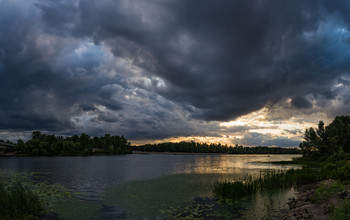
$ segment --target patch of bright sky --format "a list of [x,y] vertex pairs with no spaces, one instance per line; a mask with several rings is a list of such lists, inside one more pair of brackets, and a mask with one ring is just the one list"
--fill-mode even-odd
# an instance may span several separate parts
[[74,50],[76,56],[79,60],[81,63],[82,61],[95,62],[92,64],[97,64],[101,63],[109,57],[109,55],[107,54],[103,43],[102,43],[98,45],[94,43],[91,39],[86,39],[86,40],[80,43],[78,47]]
[[[270,121],[269,122],[268,117],[269,109],[265,107],[264,108],[246,115],[237,118],[237,119],[227,122],[220,123],[219,126],[228,128],[230,127],[241,126],[248,127],[248,131],[251,132],[265,134],[269,134],[273,136],[284,136],[288,138],[295,138],[296,135],[290,134],[286,135],[285,131],[297,131],[304,130],[309,127],[315,126],[315,124],[308,122],[301,122],[300,117],[292,117],[288,120]],[[250,126],[253,129],[249,129]]]
[[[230,145],[241,144],[245,146],[256,146],[262,144],[261,140],[256,143],[251,143],[251,145],[244,144],[246,138],[250,138],[250,134],[262,134],[266,139],[271,141],[281,139],[291,140],[295,142],[302,141],[303,133],[307,127],[316,127],[319,121],[322,120],[327,124],[332,120],[328,118],[326,114],[317,112],[306,115],[303,113],[293,112],[296,110],[290,109],[281,109],[277,106],[273,110],[278,112],[285,111],[290,111],[293,116],[282,120],[268,120],[271,115],[271,109],[265,107],[259,110],[243,116],[231,121],[218,123],[217,136],[199,136],[177,137],[173,137],[157,140],[131,140],[132,144],[138,145],[146,143],[178,142],[183,141],[192,141],[204,143],[218,143]],[[237,128],[244,127],[247,129],[234,131],[236,126]],[[231,132],[231,127],[234,130]]]
[[266,116],[268,109],[266,108],[262,108],[262,109],[240,117],[235,120],[227,122],[220,123],[219,125],[224,127],[241,126],[249,126],[254,125],[259,121],[260,123],[261,121],[260,126],[269,126],[265,123],[264,119],[265,120],[267,116]]
[[159,140],[134,140],[133,139],[132,144],[137,145],[141,145],[147,143],[153,143],[158,144],[156,143],[173,142],[179,142],[183,141],[188,142],[192,141],[201,143],[214,144],[220,143],[224,145],[232,146],[233,145],[232,140],[236,139],[240,139],[244,137],[242,136],[223,136],[219,137],[201,136],[190,136],[188,137],[172,137]]

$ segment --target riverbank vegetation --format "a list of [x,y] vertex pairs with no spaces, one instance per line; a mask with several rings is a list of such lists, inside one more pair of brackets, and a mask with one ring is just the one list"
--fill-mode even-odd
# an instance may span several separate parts
[[290,188],[294,186],[298,186],[302,184],[313,183],[324,179],[324,173],[318,170],[311,170],[313,171],[303,169],[297,170],[292,169],[285,171],[275,171],[267,172],[262,175],[258,178],[254,179],[250,176],[241,181],[230,182],[224,181],[215,183],[213,192],[216,197],[227,199],[238,200],[246,196],[266,190],[275,189],[285,189]]
[[16,219],[33,219],[35,214],[40,213],[44,211],[44,206],[40,200],[37,194],[27,188],[24,187],[21,182],[16,182],[15,184],[8,187],[6,187],[0,182],[0,213],[1,219],[9,219],[7,220]]
[[43,134],[38,131],[32,133],[32,139],[25,142],[19,139],[16,145],[15,144],[15,149],[18,154],[22,154],[40,156],[72,155],[87,155],[110,154],[120,154],[131,153],[131,149],[130,144],[124,136],[111,136],[109,133],[102,137],[91,137],[84,133],[79,136],[77,135],[67,137]]
[[240,145],[231,146],[225,145],[219,144],[221,143],[215,144],[199,143],[192,141],[190,142],[186,142],[170,143],[172,142],[165,143],[153,144],[149,144],[138,146],[133,146],[133,150],[137,151],[150,152],[175,152],[198,153],[215,153],[236,154],[301,154],[302,152],[300,149],[294,148],[266,147],[267,146],[248,147],[244,147]]
[[331,220],[346,220],[350,219],[350,200],[347,200],[337,208],[335,209],[331,215]]
[[[290,162],[280,162],[280,164],[292,163],[293,164],[299,164],[304,167],[298,170],[278,171],[274,171],[268,172],[258,178],[254,179],[251,176],[240,181],[229,182],[227,181],[216,182],[213,191],[216,197],[227,200],[238,200],[246,196],[269,189],[284,189],[293,187],[297,187],[302,184],[312,183],[316,183],[322,180],[331,179],[335,180],[337,189],[349,188],[350,180],[350,116],[337,116],[332,123],[327,126],[320,120],[317,128],[310,128],[305,130],[304,141],[299,145],[303,153],[303,157],[294,160]],[[350,213],[350,209],[348,209],[350,202],[347,200],[333,210],[332,219],[349,219]],[[322,184],[320,188],[315,190],[315,201],[320,197],[337,192],[339,191],[322,188]]]
[[303,152],[303,156],[317,161],[321,161],[329,159],[349,159],[350,147],[350,116],[337,116],[332,123],[327,126],[326,127],[322,121],[320,121],[317,128],[310,128],[305,130],[304,141],[299,145]]
[[39,219],[44,216],[49,215],[52,210],[53,203],[60,202],[63,198],[71,196],[68,190],[61,186],[42,183],[36,183],[33,179],[36,174],[12,173],[14,172],[4,171],[0,170],[0,219],[8,220]]

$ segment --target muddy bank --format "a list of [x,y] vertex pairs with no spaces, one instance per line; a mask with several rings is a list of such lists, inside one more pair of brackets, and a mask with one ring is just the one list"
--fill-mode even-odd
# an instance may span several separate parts
[[[289,211],[282,216],[281,220],[297,220],[301,219],[320,220],[329,220],[331,212],[337,207],[343,203],[343,201],[350,199],[350,192],[343,189],[337,189],[333,187],[336,183],[334,180],[327,180],[314,184],[310,184],[304,185],[298,188],[296,197],[290,200],[288,204],[289,206]],[[324,192],[319,188],[325,188]]]

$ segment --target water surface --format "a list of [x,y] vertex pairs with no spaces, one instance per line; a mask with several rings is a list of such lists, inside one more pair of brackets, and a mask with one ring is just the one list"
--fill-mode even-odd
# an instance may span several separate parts
[[[53,184],[60,184],[77,193],[73,198],[58,206],[57,211],[62,218],[69,219],[81,218],[102,219],[133,219],[143,218],[147,219],[162,218],[162,213],[171,214],[176,211],[179,207],[183,210],[201,198],[212,198],[212,186],[216,180],[225,180],[229,181],[242,179],[248,175],[258,176],[262,171],[296,168],[296,166],[276,165],[262,162],[289,160],[298,155],[228,155],[206,154],[131,154],[133,155],[112,156],[66,157],[9,157],[0,159],[0,169],[18,172],[39,172],[38,181],[43,181]],[[291,190],[252,197],[242,202],[244,209],[237,209],[240,215],[232,214],[240,218],[246,218],[254,212],[256,218],[264,218],[268,215],[275,215],[273,210],[285,207],[285,203],[292,194]],[[214,208],[219,212],[225,212],[219,208]],[[270,201],[276,201],[272,205]]]

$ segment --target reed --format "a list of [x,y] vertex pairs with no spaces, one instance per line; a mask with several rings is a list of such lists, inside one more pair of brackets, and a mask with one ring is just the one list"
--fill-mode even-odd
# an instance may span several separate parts
[[243,180],[231,182],[226,181],[216,182],[214,186],[213,192],[216,197],[221,198],[228,199],[237,200],[249,195],[266,190],[275,189],[284,189],[289,188],[303,184],[309,183],[313,183],[323,179],[324,175],[318,170],[306,169],[296,170],[292,169],[287,171],[271,171],[267,172],[256,179],[251,176]]

